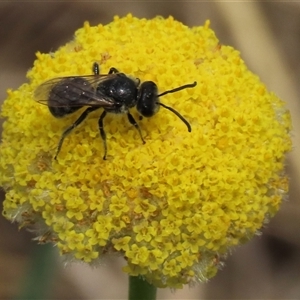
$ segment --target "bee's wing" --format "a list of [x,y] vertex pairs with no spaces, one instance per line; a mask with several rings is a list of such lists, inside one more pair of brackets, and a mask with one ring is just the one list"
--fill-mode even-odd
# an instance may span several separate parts
[[96,89],[98,85],[108,79],[117,76],[114,74],[105,74],[101,75],[75,76],[53,78],[45,82],[38,86],[34,93],[34,100],[42,104],[43,104],[55,107],[73,106],[92,106],[111,107],[116,104],[112,99],[97,92],[96,94]]

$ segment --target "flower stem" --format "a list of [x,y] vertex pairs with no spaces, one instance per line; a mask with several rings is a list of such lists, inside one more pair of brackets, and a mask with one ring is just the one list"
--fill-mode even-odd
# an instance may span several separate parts
[[156,298],[156,287],[150,284],[140,276],[130,276],[129,279],[129,300],[155,300]]
[[52,286],[53,281],[56,269],[56,264],[55,253],[52,245],[49,244],[45,245],[36,245],[32,253],[31,261],[29,261],[30,265],[28,267],[27,273],[21,285],[21,289],[15,299],[28,299],[32,300],[37,299],[47,299],[51,298]]

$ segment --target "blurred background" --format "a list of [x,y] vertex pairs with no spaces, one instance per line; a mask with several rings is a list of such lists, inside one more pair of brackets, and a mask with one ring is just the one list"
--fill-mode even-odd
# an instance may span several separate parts
[[[211,26],[222,44],[230,45],[241,51],[241,55],[250,69],[259,76],[269,89],[286,101],[292,115],[294,148],[287,161],[287,169],[290,179],[290,199],[283,203],[280,211],[264,230],[262,235],[255,238],[249,243],[234,250],[229,256],[223,269],[219,271],[218,275],[207,283],[199,284],[192,288],[187,287],[174,293],[168,289],[158,290],[158,299],[300,299],[300,201],[299,197],[300,183],[299,123],[300,115],[299,86],[300,12],[300,2],[255,2],[227,2],[177,1],[69,2],[58,1],[54,2],[4,2],[0,2],[0,103],[6,98],[6,88],[17,88],[26,81],[26,73],[33,63],[36,51],[47,52],[53,51],[73,38],[74,32],[87,20],[93,25],[110,23],[114,15],[123,16],[130,12],[137,17],[151,18],[157,15],[166,17],[170,15],[189,26],[202,26],[207,19],[211,19]],[[44,275],[53,278],[46,299],[127,299],[127,277],[121,271],[122,260],[114,259],[108,260],[100,267],[93,269],[82,264],[64,265],[51,246],[36,246],[36,242],[32,241],[33,235],[25,230],[18,230],[17,224],[11,224],[0,215],[0,299],[17,299],[30,284],[27,274],[34,271],[33,256],[37,265],[42,251],[49,251],[47,263],[52,266],[51,273]],[[0,191],[1,203],[5,194]]]

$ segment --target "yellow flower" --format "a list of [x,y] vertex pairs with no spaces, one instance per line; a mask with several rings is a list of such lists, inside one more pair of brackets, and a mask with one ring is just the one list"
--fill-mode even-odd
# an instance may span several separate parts
[[[21,227],[32,226],[37,230],[39,242],[55,242],[61,253],[92,264],[106,254],[117,252],[125,257],[127,264],[123,270],[131,275],[141,275],[156,286],[180,288],[184,284],[207,279],[215,275],[221,259],[232,247],[248,240],[276,213],[289,187],[284,171],[284,156],[291,148],[290,131],[291,127],[290,116],[283,103],[276,95],[267,91],[263,83],[247,69],[238,52],[229,46],[221,45],[207,22],[203,27],[188,28],[171,17],[165,19],[158,17],[152,20],[140,19],[128,15],[123,18],[116,17],[111,24],[91,27],[87,22],[75,34],[75,39],[51,54],[37,53],[37,59],[28,74],[29,83],[23,85],[17,90],[9,90],[1,112],[5,119],[0,155],[0,183],[6,191],[3,215],[10,220],[19,222]],[[138,121],[145,144],[141,141],[138,131],[128,122],[126,114],[108,114],[104,120],[108,151],[107,160],[103,160],[104,148],[98,129],[99,111],[92,112],[86,120],[67,137],[56,160],[54,158],[57,145],[63,131],[79,117],[81,110],[60,119],[53,118],[46,106],[34,101],[33,93],[40,84],[55,77],[92,75],[93,62],[100,64],[101,74],[107,74],[111,67],[142,81],[153,80],[161,92],[197,81],[197,86],[161,97],[162,103],[177,110],[192,126],[191,134],[177,116],[162,107],[153,117]],[[131,112],[134,118],[139,120],[137,110],[132,107]]]

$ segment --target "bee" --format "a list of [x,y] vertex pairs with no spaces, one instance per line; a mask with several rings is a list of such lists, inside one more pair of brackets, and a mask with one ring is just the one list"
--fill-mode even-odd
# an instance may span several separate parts
[[106,135],[103,121],[108,112],[116,114],[126,113],[129,122],[138,130],[141,140],[145,145],[145,142],[138,124],[130,112],[131,108],[136,107],[137,110],[141,117],[151,117],[156,114],[161,106],[175,114],[187,126],[188,132],[191,132],[191,127],[188,121],[178,112],[174,109],[160,102],[159,98],[167,94],[176,92],[187,88],[191,88],[195,87],[197,83],[187,84],[158,94],[158,86],[152,81],[146,81],[141,84],[140,79],[132,77],[120,72],[114,67],[110,68],[108,74],[99,74],[99,67],[98,63],[93,63],[93,75],[81,76],[58,77],[49,80],[38,86],[34,93],[34,99],[38,102],[47,105],[50,112],[55,118],[62,118],[86,106],[86,108],[76,121],[63,132],[59,141],[54,159],[56,160],[66,137],[80,124],[85,120],[90,113],[102,107],[103,111],[99,118],[98,123],[99,132],[103,142],[104,150],[104,154],[103,159],[106,160],[107,154],[107,148]]

